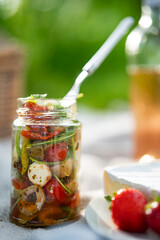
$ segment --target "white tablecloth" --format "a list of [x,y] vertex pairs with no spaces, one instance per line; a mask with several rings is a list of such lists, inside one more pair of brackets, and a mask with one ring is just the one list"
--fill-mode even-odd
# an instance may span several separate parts
[[82,210],[80,219],[76,221],[45,228],[30,229],[19,227],[9,222],[8,216],[9,208],[10,177],[11,147],[11,139],[1,139],[0,142],[0,240],[8,240],[14,238],[14,240],[39,240],[43,239],[48,240],[55,239],[53,240],[86,239],[99,240],[103,239],[90,229],[85,220],[85,209],[90,200],[98,196],[103,195],[103,170],[106,165],[114,165],[119,163],[133,161],[131,160],[133,145],[131,136],[133,129],[133,120],[131,114],[128,112],[112,113],[97,113],[84,111],[79,117],[83,124],[82,133],[82,147],[81,170],[81,180]]

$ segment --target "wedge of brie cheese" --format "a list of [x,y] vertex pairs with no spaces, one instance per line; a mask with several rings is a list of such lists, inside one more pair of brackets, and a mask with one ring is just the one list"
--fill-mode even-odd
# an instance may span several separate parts
[[160,161],[158,160],[153,162],[147,163],[136,163],[125,166],[113,167],[106,167],[104,171],[104,178],[105,194],[109,195],[113,195],[113,193],[117,192],[119,189],[129,187],[134,188],[140,191],[145,195],[148,200],[150,200],[154,198],[154,196],[160,195]]

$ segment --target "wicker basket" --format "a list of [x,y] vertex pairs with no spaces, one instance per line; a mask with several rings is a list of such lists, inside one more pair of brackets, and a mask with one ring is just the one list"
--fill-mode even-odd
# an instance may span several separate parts
[[0,39],[0,138],[8,136],[11,134],[11,125],[16,113],[16,100],[22,93],[22,78],[21,80],[22,72],[22,51],[16,46],[10,43],[3,39]]

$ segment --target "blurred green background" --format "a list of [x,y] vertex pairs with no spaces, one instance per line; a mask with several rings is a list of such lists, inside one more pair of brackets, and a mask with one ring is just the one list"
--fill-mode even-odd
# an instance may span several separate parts
[[[134,16],[136,25],[140,15],[140,0],[125,0],[121,1],[115,0],[22,0],[0,0],[0,30],[4,31],[16,39],[25,46],[26,52],[25,60],[26,64],[26,68],[24,76],[26,83],[26,96],[35,93],[48,93],[48,97],[63,97],[71,87],[76,77],[80,72],[82,67],[102,44],[114,29],[122,18],[126,16]],[[84,94],[84,98],[80,99],[80,104],[89,106],[93,108],[107,108],[110,104],[116,100],[128,100],[128,80],[126,72],[126,64],[124,48],[126,36],[124,37],[93,76],[87,79],[82,85],[81,90]]]

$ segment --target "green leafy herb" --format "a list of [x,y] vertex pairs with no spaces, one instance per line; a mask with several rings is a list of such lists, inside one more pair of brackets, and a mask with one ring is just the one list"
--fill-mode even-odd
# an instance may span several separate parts
[[53,106],[55,109],[62,110],[66,108],[61,104],[61,99],[59,99],[55,102],[57,103],[53,103],[52,101],[51,106]]
[[21,128],[20,125],[17,129],[16,138],[16,150],[18,158],[19,161],[21,154],[20,142],[20,138]]
[[79,124],[79,121],[77,120],[72,120],[74,123]]
[[47,97],[47,94],[32,94],[30,97],[30,99],[43,99]]
[[66,191],[67,192],[70,194],[71,192],[61,181],[57,176],[58,175],[54,174],[53,175],[61,185]]

